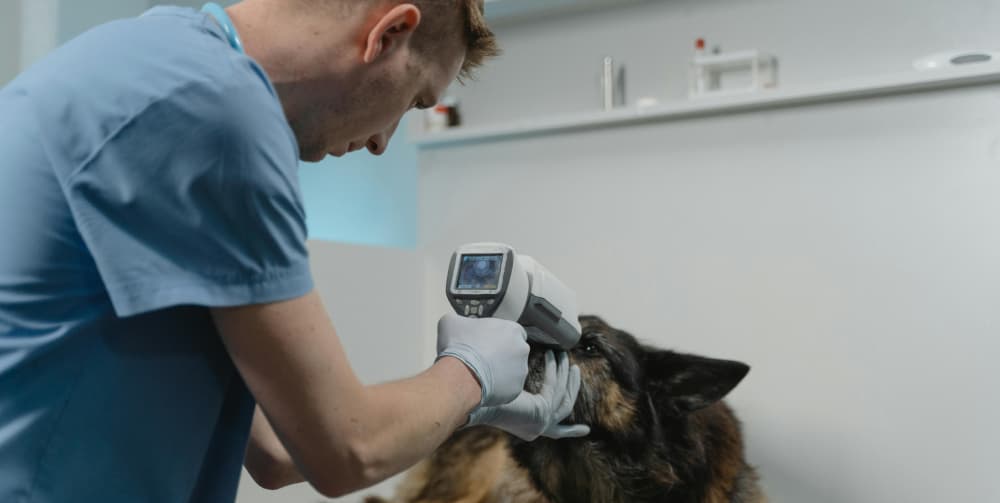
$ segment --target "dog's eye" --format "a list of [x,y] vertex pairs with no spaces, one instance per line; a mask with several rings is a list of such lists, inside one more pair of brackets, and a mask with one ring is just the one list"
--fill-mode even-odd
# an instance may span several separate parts
[[583,334],[583,336],[575,351],[579,354],[585,356],[597,356],[601,354],[600,349],[600,344],[603,334],[599,332],[589,332]]
[[583,340],[577,348],[577,353],[587,356],[596,356],[600,354],[600,346],[596,340]]

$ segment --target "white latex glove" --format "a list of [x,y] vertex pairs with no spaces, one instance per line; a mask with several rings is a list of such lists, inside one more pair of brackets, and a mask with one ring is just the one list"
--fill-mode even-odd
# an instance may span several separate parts
[[586,425],[563,425],[559,424],[572,410],[578,395],[581,381],[579,367],[570,364],[567,353],[560,352],[557,363],[553,353],[549,350],[545,355],[545,379],[539,394],[523,392],[510,404],[492,407],[482,407],[473,411],[470,415],[468,426],[479,425],[489,425],[506,431],[526,441],[531,441],[540,436],[556,439],[571,437],[581,437],[589,434],[590,428]]
[[522,392],[528,369],[528,356],[530,348],[526,341],[527,337],[524,327],[514,322],[493,318],[468,318],[449,313],[439,320],[437,338],[438,359],[449,356],[459,359],[474,373],[483,391],[479,407],[505,404],[511,402]]

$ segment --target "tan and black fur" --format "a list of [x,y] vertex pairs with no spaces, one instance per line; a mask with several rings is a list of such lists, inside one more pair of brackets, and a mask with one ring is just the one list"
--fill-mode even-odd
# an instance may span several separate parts
[[[721,399],[741,381],[749,370],[746,364],[660,350],[642,344],[629,334],[613,328],[598,317],[581,316],[583,335],[580,343],[570,353],[571,361],[581,368],[582,387],[572,414],[566,421],[591,425],[591,435],[578,439],[522,441],[491,428],[480,427],[459,431],[427,460],[410,472],[392,502],[396,503],[763,503],[766,499],[758,486],[756,471],[745,461],[740,425],[732,411]],[[544,348],[533,348],[526,390],[537,391],[542,379]],[[370,498],[367,503],[379,503],[382,499]]]

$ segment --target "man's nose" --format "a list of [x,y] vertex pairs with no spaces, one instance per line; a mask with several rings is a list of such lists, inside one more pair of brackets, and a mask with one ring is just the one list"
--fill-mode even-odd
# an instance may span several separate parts
[[387,150],[389,142],[391,138],[398,126],[399,120],[388,129],[380,133],[369,138],[367,145],[368,150],[375,155],[382,155]]

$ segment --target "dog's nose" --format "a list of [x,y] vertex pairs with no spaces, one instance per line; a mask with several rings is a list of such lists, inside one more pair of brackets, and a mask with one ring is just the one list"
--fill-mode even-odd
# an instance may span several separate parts
[[529,368],[533,369],[536,367],[540,367],[544,370],[544,356],[546,351],[551,349],[535,343],[529,343],[530,348],[529,359]]
[[544,354],[550,349],[534,343],[530,343],[530,350],[528,362],[529,373],[526,380],[524,389],[529,392],[534,393],[539,393],[544,378],[545,362]]

